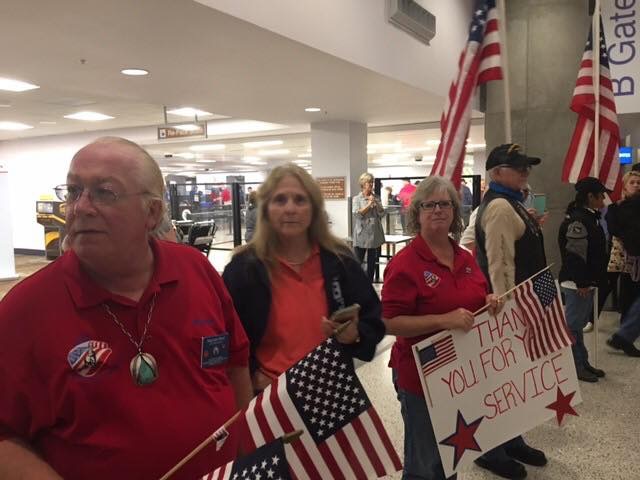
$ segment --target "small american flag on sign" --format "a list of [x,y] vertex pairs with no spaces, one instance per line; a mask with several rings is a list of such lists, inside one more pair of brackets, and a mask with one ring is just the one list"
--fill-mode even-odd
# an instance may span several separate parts
[[249,434],[247,448],[251,449],[268,443],[288,432],[304,430],[300,439],[284,446],[286,457],[293,475],[298,479],[355,479],[362,480],[383,477],[401,469],[401,463],[377,413],[371,404],[355,372],[352,358],[347,352],[345,347],[330,337],[279,377],[258,396],[251,401],[244,418]]
[[517,286],[515,290],[515,300],[523,315],[526,326],[524,344],[526,353],[531,360],[536,360],[572,344],[570,336],[567,330],[563,307],[561,303],[560,296],[553,276],[548,268],[542,272]]
[[452,335],[446,335],[446,336],[423,349],[419,351],[419,356],[423,374],[425,377],[444,366],[456,360],[457,356],[453,342]]

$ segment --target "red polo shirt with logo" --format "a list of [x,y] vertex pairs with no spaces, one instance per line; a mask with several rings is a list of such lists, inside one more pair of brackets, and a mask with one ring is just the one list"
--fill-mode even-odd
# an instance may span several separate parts
[[[402,315],[413,316],[443,314],[459,308],[464,308],[473,312],[482,307],[485,303],[488,287],[484,276],[470,253],[460,247],[452,241],[454,252],[454,266],[453,271],[438,261],[422,237],[418,234],[410,244],[395,255],[385,270],[382,294],[383,317],[387,319]],[[397,337],[392,349],[390,366],[396,370],[398,387],[411,393],[422,396],[423,392],[412,349],[412,345],[437,332],[413,337]]]
[[[202,254],[193,248],[165,242],[151,241],[155,261],[153,277],[138,303],[111,293],[95,284],[83,270],[76,255],[71,251],[14,287],[0,303],[0,440],[13,437],[25,439],[64,479],[150,479],[162,476],[236,412],[235,396],[225,369],[230,366],[244,367],[248,361],[248,341],[222,280]],[[140,340],[154,298],[148,336],[141,349],[156,358],[160,377],[151,385],[137,386],[131,377],[129,365],[137,349],[105,310],[106,304],[136,341]],[[216,453],[215,442],[196,456],[172,477],[178,479],[197,478],[235,457],[238,435],[233,427],[222,449]]]

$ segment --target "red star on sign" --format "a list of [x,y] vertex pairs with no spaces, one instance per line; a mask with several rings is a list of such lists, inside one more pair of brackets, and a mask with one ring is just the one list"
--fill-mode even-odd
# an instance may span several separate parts
[[570,404],[572,399],[575,394],[575,391],[570,393],[565,396],[562,392],[558,386],[557,391],[557,396],[556,401],[546,406],[546,408],[556,411],[556,417],[559,425],[561,425],[564,416],[568,414],[578,416],[577,412],[574,409]]
[[483,416],[468,424],[459,410],[458,409],[456,427],[456,431],[451,435],[439,442],[440,444],[455,447],[453,468],[455,469],[459,461],[467,449],[469,450],[482,451],[474,437],[475,433],[484,417]]

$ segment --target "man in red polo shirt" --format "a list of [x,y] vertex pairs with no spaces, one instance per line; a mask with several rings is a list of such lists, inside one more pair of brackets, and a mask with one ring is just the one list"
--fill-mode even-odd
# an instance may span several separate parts
[[[123,139],[106,137],[89,144],[73,156],[66,184],[55,189],[67,203],[67,225],[70,250],[58,260],[19,284],[0,303],[0,478],[74,479],[159,478],[250,400],[251,388],[247,367],[248,342],[220,276],[196,249],[150,238],[150,233],[159,225],[163,212],[163,179],[156,163],[140,146]],[[219,452],[213,444],[194,457],[171,478],[195,479],[235,457],[238,437],[233,429]]]

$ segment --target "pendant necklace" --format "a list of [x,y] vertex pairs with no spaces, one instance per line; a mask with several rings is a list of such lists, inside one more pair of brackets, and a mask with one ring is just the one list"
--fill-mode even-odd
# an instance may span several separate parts
[[133,381],[139,386],[144,386],[152,384],[158,378],[159,374],[157,363],[154,357],[150,353],[143,352],[142,348],[148,335],[148,331],[151,321],[153,311],[155,304],[157,292],[152,299],[143,333],[140,341],[136,342],[131,334],[129,333],[111,310],[107,304],[103,304],[107,313],[120,328],[133,344],[138,352],[133,358],[130,363],[130,371]]

